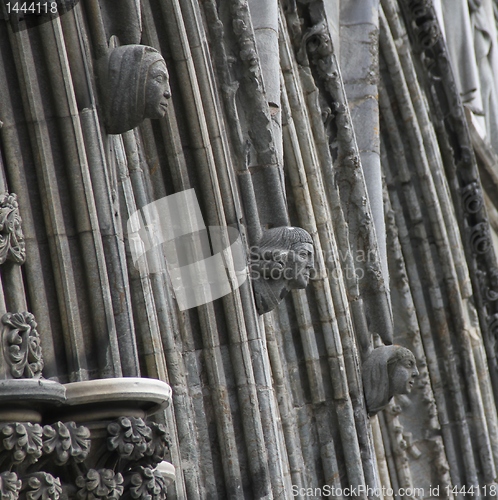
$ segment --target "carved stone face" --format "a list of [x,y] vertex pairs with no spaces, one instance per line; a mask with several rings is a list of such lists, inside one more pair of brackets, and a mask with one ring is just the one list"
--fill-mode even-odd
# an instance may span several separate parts
[[251,275],[258,312],[263,314],[275,308],[291,289],[304,289],[308,285],[310,274],[314,267],[314,249],[311,236],[306,230],[296,227],[282,226],[265,230],[258,246],[251,248]]
[[363,365],[362,374],[363,382],[367,405],[369,415],[374,415],[379,411],[386,407],[393,396],[404,394],[408,394],[412,391],[415,379],[419,374],[416,365],[416,360],[412,352],[407,348],[397,345],[377,347],[371,352]]
[[144,115],[147,118],[156,119],[161,118],[165,115],[168,104],[168,100],[171,98],[171,94],[167,69],[164,61],[160,60],[150,66],[147,77],[147,81],[145,91],[145,98],[146,102],[145,106]]
[[308,243],[300,243],[295,246],[288,254],[284,278],[286,278],[290,289],[304,289],[308,284],[311,270],[314,268],[314,248],[312,244]]
[[395,363],[390,374],[390,391],[392,395],[401,394],[409,394],[412,390],[414,385],[415,379],[419,374],[418,370],[416,366],[415,360],[409,357],[404,357]]
[[160,53],[152,47],[141,45],[125,45],[114,48],[110,51],[102,70],[101,82],[106,129],[109,134],[120,134],[139,126],[145,118],[158,119],[165,115],[168,100],[171,96],[169,85],[167,68],[164,60]]

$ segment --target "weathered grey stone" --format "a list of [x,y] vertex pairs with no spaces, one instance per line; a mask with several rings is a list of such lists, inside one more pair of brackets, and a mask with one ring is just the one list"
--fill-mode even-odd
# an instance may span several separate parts
[[125,45],[111,50],[103,68],[100,82],[107,130],[111,134],[119,134],[135,128],[146,118],[160,119],[165,115],[170,93],[168,72],[163,58],[159,52],[153,48],[142,45]]
[[401,346],[394,345],[392,346],[380,346],[373,350],[367,358],[363,365],[362,370],[364,388],[369,415],[374,415],[387,406],[390,400],[396,395],[409,394],[413,387],[415,379],[419,374],[416,364],[415,357],[411,351]]
[[304,229],[284,226],[265,231],[257,246],[252,248],[251,257],[251,277],[253,284],[257,309],[260,314],[268,312],[275,308],[285,297],[291,289],[302,289],[307,287],[310,277],[310,273],[314,268],[314,251],[311,236]]

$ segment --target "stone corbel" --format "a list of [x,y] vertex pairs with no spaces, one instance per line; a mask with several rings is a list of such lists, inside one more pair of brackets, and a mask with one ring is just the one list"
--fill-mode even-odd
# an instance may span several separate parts
[[155,119],[162,118],[166,113],[171,93],[169,85],[169,77],[165,61],[160,53],[150,46],[132,44],[118,47],[111,49],[105,60],[100,62],[100,84],[106,129],[109,134],[120,134],[139,126],[146,118]]
[[386,407],[395,395],[408,394],[412,391],[415,379],[419,374],[413,353],[408,349],[398,345],[379,346],[370,353],[363,365],[362,372],[363,383],[368,412],[371,417]]
[[310,234],[302,228],[284,226],[270,229],[264,232],[257,246],[251,249],[251,274],[257,310],[261,315],[275,308],[283,299],[291,289],[304,289],[308,284],[311,273],[314,269],[314,251],[313,242]]

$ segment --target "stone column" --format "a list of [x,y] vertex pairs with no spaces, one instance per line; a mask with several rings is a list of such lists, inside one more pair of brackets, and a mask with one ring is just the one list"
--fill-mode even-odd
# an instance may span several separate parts
[[383,207],[382,184],[380,157],[378,96],[378,45],[379,23],[378,12],[379,4],[378,0],[360,0],[353,2],[342,2],[340,16],[340,35],[341,39],[340,54],[341,70],[356,136],[369,197],[378,242],[385,282],[388,288],[389,285],[386,250],[386,237]]

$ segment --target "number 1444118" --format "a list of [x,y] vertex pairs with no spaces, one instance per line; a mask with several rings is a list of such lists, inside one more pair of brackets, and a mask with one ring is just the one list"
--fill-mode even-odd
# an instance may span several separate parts
[[47,2],[40,1],[42,2],[6,2],[7,13],[30,14],[46,14],[50,13],[54,14],[58,12],[58,7],[57,2],[53,1],[51,2],[45,1]]

